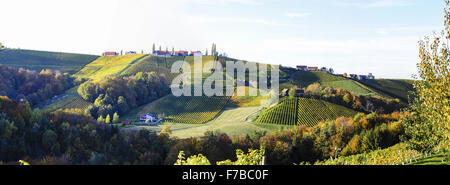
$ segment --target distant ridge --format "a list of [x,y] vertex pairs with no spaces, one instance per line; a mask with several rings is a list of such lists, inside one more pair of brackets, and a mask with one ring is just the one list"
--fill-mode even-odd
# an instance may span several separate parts
[[92,55],[80,54],[59,52],[41,51],[36,50],[16,49],[2,49],[0,52],[0,64],[17,68],[21,68],[33,70],[38,71],[45,69],[57,70],[62,72],[66,72],[70,74],[74,74],[83,68],[84,66],[97,59],[100,56]]

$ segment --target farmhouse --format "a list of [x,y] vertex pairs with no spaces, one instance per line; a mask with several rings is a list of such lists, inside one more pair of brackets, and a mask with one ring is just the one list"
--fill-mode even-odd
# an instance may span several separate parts
[[358,76],[357,74],[350,74],[349,77],[352,78],[356,79]]
[[304,65],[298,65],[297,68],[297,70],[303,71],[307,71],[308,69],[308,67]]
[[308,67],[306,68],[310,71],[317,71],[320,69],[317,67]]
[[191,54],[191,56],[203,56],[202,52],[200,51],[192,51]]
[[171,56],[171,55],[169,51],[157,50],[157,52],[156,50],[154,54],[153,52],[154,55],[161,56]]
[[367,75],[357,75],[357,79],[360,80],[364,80],[369,79]]
[[103,56],[116,56],[119,54],[116,52],[105,52],[104,51]]
[[299,97],[304,96],[305,93],[303,89],[298,89],[294,92],[296,92],[296,96]]
[[175,56],[187,56],[188,55],[188,51],[184,51],[180,50],[181,51],[175,51]]
[[157,120],[155,116],[149,113],[142,115],[140,115],[140,121],[142,122],[149,123],[153,123],[157,122]]
[[135,51],[129,51],[125,53],[127,54],[125,55],[133,55],[138,53]]

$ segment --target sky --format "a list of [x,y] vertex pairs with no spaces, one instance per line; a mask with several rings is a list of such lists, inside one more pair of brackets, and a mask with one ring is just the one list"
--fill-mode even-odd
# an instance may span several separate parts
[[333,68],[336,73],[350,73],[363,74],[372,73],[378,78],[409,78],[416,73],[416,65],[418,61],[418,41],[443,29],[444,0],[279,0],[166,0],[162,1],[150,0],[2,0],[0,4],[0,42],[11,48],[46,50],[100,55],[103,51],[141,51],[150,52],[153,44],[178,50],[210,50],[212,43],[216,43],[218,52],[226,53],[231,57],[244,60],[289,66],[303,65]]

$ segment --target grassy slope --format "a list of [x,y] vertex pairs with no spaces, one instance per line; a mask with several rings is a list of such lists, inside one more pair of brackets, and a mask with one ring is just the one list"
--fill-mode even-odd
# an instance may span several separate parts
[[388,79],[387,79],[378,79],[374,80],[364,80],[360,81],[360,82],[369,87],[380,91],[391,96],[396,97],[405,102],[407,102],[408,98],[408,95],[409,91],[414,91],[414,88],[412,84],[413,80]]
[[[299,87],[306,87],[311,84],[315,83],[319,83],[325,86],[330,86],[334,88],[340,88],[345,89],[357,95],[374,95],[378,93],[369,88],[353,80],[333,75],[326,72],[318,71],[303,71],[301,72],[296,72],[292,78],[292,82]],[[289,86],[284,85],[287,87]]]
[[141,54],[137,54],[135,55],[110,56],[103,56],[99,58],[91,63],[87,65],[80,71],[73,76],[80,78],[86,78],[94,80],[97,80],[110,75],[114,75],[119,74],[130,66],[147,55]]
[[86,65],[98,58],[98,56],[92,55],[77,54],[56,52],[38,51],[30,50],[8,49],[0,50],[0,64],[14,67],[19,68],[23,68],[37,71],[41,71],[43,69],[47,69],[58,70],[62,72],[67,72],[73,74],[82,69]]
[[84,109],[93,103],[86,101],[79,96],[77,92],[78,86],[76,86],[66,91],[65,93],[53,98],[38,105],[39,108],[46,112],[52,112],[61,109]]
[[131,121],[137,121],[137,115],[147,113],[161,114],[161,113],[165,114],[167,120],[172,122],[195,123],[204,123],[213,119],[220,113],[229,102],[229,98],[225,97],[183,97],[176,97],[172,95],[168,95],[158,100],[143,106],[137,108],[129,112],[129,114],[125,115],[122,119],[127,119]]

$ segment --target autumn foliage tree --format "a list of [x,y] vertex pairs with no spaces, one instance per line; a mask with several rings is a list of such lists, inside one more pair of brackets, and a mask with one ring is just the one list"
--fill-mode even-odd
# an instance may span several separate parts
[[446,0],[445,15],[445,29],[439,34],[434,34],[433,38],[426,37],[425,39],[419,42],[419,51],[420,63],[417,65],[419,74],[417,80],[414,84],[416,91],[415,95],[416,97],[410,106],[411,116],[407,117],[403,122],[405,127],[405,135],[404,140],[410,148],[421,151],[430,151],[443,141],[449,141],[450,115],[450,96],[449,49],[448,43],[450,39],[450,2]]

